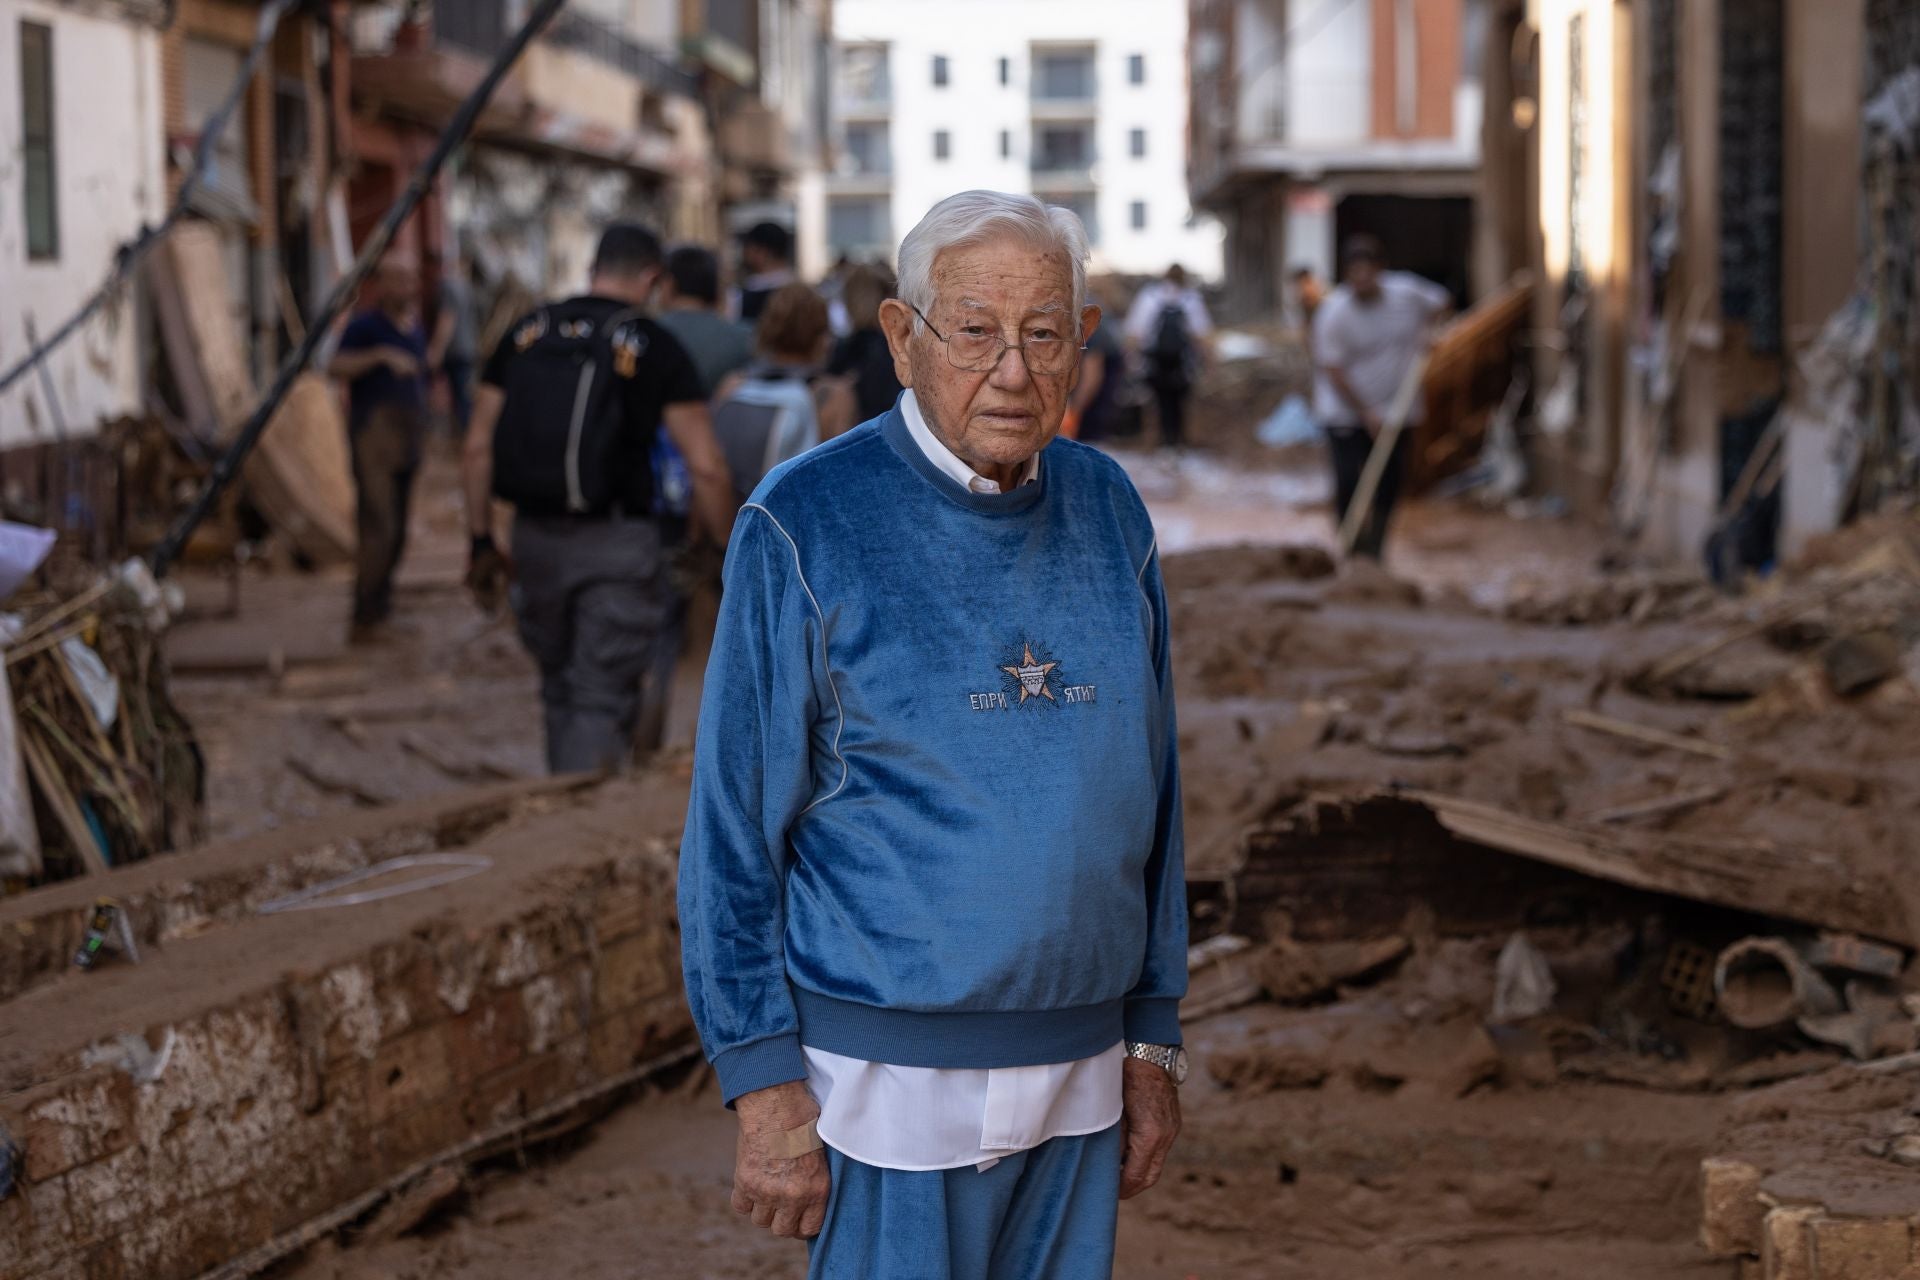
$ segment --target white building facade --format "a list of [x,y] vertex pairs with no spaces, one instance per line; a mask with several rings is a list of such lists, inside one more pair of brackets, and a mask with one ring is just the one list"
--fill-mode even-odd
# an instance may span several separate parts
[[1095,270],[1157,275],[1175,262],[1205,278],[1219,277],[1222,233],[1212,219],[1194,219],[1187,194],[1187,11],[1181,0],[836,0],[834,7],[833,166],[826,183],[826,255],[892,260],[899,240],[939,198],[973,187],[1027,192],[1080,213],[1093,241]]
[[[28,327],[42,339],[103,281],[120,246],[162,215],[165,191],[158,3],[69,5],[35,0],[0,0],[0,236],[0,368],[11,368],[30,348]],[[144,387],[131,282],[81,330],[36,371],[0,395],[0,449],[94,435],[101,423],[141,412]]]

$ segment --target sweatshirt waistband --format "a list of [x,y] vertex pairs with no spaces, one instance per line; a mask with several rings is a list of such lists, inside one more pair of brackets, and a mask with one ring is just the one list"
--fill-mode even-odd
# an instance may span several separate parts
[[803,1045],[849,1057],[901,1066],[948,1068],[995,1068],[1072,1062],[1099,1054],[1124,1039],[1123,999],[1064,1009],[1011,1012],[922,1012],[885,1009],[822,995],[797,986],[792,988]]

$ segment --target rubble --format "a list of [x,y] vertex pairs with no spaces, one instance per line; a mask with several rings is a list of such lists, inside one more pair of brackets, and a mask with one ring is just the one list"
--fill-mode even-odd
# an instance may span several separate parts
[[13,790],[12,829],[32,836],[0,859],[0,878],[11,890],[98,872],[194,844],[204,836],[205,770],[191,728],[174,703],[160,645],[169,610],[139,561],[64,594],[15,595],[4,648],[13,748],[5,767],[28,784]]
[[[437,799],[405,812],[369,814],[348,842],[339,822],[266,840],[205,848],[105,877],[155,945],[142,965],[111,973],[49,972],[15,947],[0,953],[0,976],[13,993],[0,1043],[0,1129],[22,1153],[25,1183],[0,1203],[0,1254],[30,1275],[104,1266],[152,1280],[186,1280],[228,1262],[230,1275],[248,1274],[398,1197],[373,1229],[397,1233],[451,1193],[445,1171],[550,1127],[693,1052],[671,919],[673,852],[657,833],[672,831],[685,802],[684,786],[658,778],[569,793],[551,785]],[[417,840],[487,858],[482,874],[371,904],[264,915],[257,908],[290,887],[326,881],[329,866]],[[52,939],[73,916],[82,886],[59,886],[0,905],[0,937]],[[126,1030],[144,1049],[164,1045],[139,1072],[117,1045]]]

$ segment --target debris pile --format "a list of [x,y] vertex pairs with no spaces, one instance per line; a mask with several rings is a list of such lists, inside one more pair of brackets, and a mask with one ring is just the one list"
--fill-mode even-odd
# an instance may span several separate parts
[[138,560],[66,597],[18,594],[9,602],[16,611],[2,616],[7,695],[0,703],[0,879],[8,891],[90,874],[197,843],[204,838],[204,767],[194,734],[170,697],[159,642],[170,611],[162,591]]
[[[1728,599],[1689,575],[1637,571],[1583,586],[1524,591],[1497,613],[1454,601],[1434,606],[1377,569],[1317,577],[1280,552],[1217,552],[1167,566],[1182,668],[1183,765],[1222,784],[1189,800],[1190,858],[1222,938],[1196,957],[1196,978],[1228,966],[1213,1007],[1261,999],[1317,1007],[1313,1028],[1390,1026],[1437,1062],[1454,1061],[1434,1037],[1492,1041],[1504,1068],[1478,1084],[1581,1078],[1685,1090],[1739,1088],[1854,1061],[1893,1060],[1920,1047],[1913,950],[1920,942],[1920,893],[1911,888],[1910,839],[1920,800],[1920,525],[1906,518],[1816,549],[1775,580]],[[1302,1088],[1352,1065],[1307,1066],[1293,1029],[1274,1068],[1253,1043],[1222,1060],[1223,1081]],[[1479,984],[1439,1002],[1424,986],[1470,957]],[[1180,628],[1181,614],[1205,613],[1209,625]]]

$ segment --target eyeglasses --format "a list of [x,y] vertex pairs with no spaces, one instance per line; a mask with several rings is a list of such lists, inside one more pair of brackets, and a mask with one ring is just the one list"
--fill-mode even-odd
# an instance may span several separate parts
[[[910,308],[945,347],[949,363],[957,369],[969,372],[989,372],[996,369],[1010,345],[998,333],[978,324],[966,324],[950,334],[942,334],[918,307],[908,303]],[[1068,371],[1081,347],[1056,330],[1041,328],[1029,332],[1019,345],[1028,373],[1036,375],[1058,375]]]

